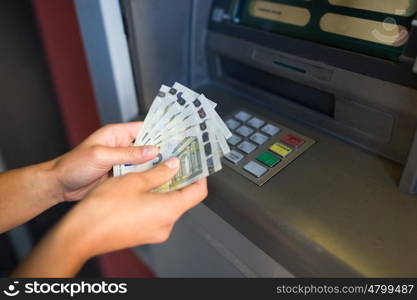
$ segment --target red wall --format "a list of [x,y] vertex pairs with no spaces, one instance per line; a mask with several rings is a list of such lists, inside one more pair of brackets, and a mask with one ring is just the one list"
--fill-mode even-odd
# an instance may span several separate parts
[[72,0],[33,0],[34,9],[37,16],[38,24],[49,66],[52,79],[65,126],[69,144],[73,147],[80,143],[83,139],[97,129],[100,125],[95,99],[83,47],[74,4]]
[[[52,78],[70,146],[74,147],[100,126],[99,116],[97,110],[94,94],[80,32],[73,0],[32,0],[38,22],[39,28]],[[137,257],[131,250],[129,249],[100,256],[99,260],[103,276],[108,277],[153,277],[152,273]]]

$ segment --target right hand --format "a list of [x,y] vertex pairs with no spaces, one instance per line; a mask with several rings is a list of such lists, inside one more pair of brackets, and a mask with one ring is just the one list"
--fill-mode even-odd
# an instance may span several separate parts
[[110,179],[100,185],[94,190],[69,213],[59,224],[60,234],[72,236],[68,240],[73,240],[75,245],[70,245],[78,248],[78,253],[87,259],[100,254],[144,244],[165,242],[169,236],[174,224],[182,214],[202,201],[207,195],[207,186],[206,179],[201,180],[181,190],[162,194],[149,191],[168,181],[178,172],[179,162],[177,158],[173,158],[143,173],[134,173]]

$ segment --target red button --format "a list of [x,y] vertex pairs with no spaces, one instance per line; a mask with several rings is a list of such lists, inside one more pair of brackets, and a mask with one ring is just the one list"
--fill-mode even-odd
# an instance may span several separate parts
[[281,140],[287,144],[294,147],[295,148],[297,148],[302,145],[305,141],[302,139],[298,137],[291,134],[287,134],[289,135],[284,136]]

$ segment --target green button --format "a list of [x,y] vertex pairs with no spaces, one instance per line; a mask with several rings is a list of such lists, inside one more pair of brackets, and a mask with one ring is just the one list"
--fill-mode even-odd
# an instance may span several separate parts
[[269,167],[273,167],[281,161],[281,159],[274,155],[268,152],[264,152],[255,158],[261,162],[265,165]]

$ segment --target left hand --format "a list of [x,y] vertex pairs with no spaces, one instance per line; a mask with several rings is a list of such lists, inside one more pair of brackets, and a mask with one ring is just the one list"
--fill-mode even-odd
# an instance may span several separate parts
[[98,130],[89,137],[72,151],[54,160],[52,170],[58,183],[61,197],[57,202],[66,201],[74,201],[82,199],[89,191],[109,177],[108,173],[112,169],[113,165],[122,164],[139,164],[155,158],[159,152],[158,148],[153,146],[133,147],[132,143],[144,122],[132,122],[132,123],[108,125]]

